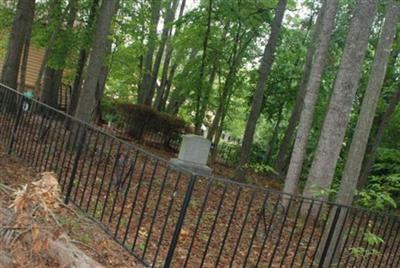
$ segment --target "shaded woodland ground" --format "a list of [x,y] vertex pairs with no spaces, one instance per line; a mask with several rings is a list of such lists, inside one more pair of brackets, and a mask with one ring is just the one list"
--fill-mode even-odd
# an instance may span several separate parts
[[[65,232],[74,242],[72,243],[105,267],[142,267],[133,256],[126,252],[122,251],[120,247],[95,223],[73,206],[66,207],[62,206],[55,211],[55,215],[60,225],[59,226],[50,218],[38,222],[39,228],[54,234],[55,236]],[[0,174],[1,185],[5,185],[13,189],[19,189],[24,185],[38,179],[40,175],[18,158],[5,154],[3,145],[0,145],[0,163],[1,167]],[[39,267],[58,267],[58,263],[47,257],[46,252],[32,252],[32,248],[17,241],[15,244],[10,247],[2,240],[0,248],[1,258],[11,257],[12,265],[3,268],[32,266]],[[0,207],[4,208],[8,208],[11,204],[14,198],[11,192],[0,186]],[[1,239],[5,238],[2,235]]]
[[[22,158],[37,171],[56,171],[64,194],[71,185],[70,201],[87,214],[99,222],[106,232],[137,257],[146,263],[162,266],[168,251],[177,220],[183,206],[183,201],[191,180],[189,174],[170,169],[166,161],[139,148],[117,140],[92,128],[88,128],[84,140],[83,150],[78,162],[74,162],[77,151],[68,149],[74,136],[65,126],[65,121],[50,116],[43,117],[32,111],[22,116],[13,140],[13,153]],[[197,178],[194,187],[173,259],[173,265],[204,266],[254,265],[293,266],[298,267],[312,265],[317,255],[317,250],[326,226],[329,213],[336,205],[302,198],[217,178]],[[340,255],[343,263],[361,264],[365,262],[372,266],[376,263],[389,263],[398,259],[399,239],[397,229],[398,225],[397,218],[373,213],[366,210],[342,208],[346,213],[345,222],[340,232],[346,242]],[[10,134],[15,118],[9,113],[3,113],[0,119],[1,127],[0,138],[10,145]],[[373,244],[364,239],[367,232],[383,237],[384,242]],[[358,255],[353,251],[360,248],[369,250],[370,255]],[[72,185],[70,179],[76,163],[76,174]],[[285,199],[289,200],[288,210],[281,201]],[[317,215],[313,217],[311,211],[316,211]],[[307,212],[301,217],[302,210]]]

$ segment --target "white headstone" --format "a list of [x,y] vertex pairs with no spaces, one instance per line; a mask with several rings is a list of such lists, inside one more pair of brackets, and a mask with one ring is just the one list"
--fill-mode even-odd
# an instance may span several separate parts
[[210,150],[211,142],[205,138],[201,136],[195,135],[184,135],[180,148],[179,154],[178,158],[172,159],[170,162],[172,166],[179,167],[183,168],[197,175],[206,176],[210,176],[212,172],[211,168],[207,166],[208,157]]

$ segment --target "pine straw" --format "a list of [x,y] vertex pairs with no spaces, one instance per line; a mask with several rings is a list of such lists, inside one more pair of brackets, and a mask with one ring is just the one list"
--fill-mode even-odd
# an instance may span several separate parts
[[[110,238],[94,223],[72,207],[63,204],[60,195],[60,190],[54,174],[50,173],[37,174],[31,169],[26,167],[16,159],[3,154],[0,149],[0,207],[0,227],[0,268],[1,262],[11,261],[6,267],[61,267],[57,261],[50,258],[46,252],[48,245],[48,238],[43,238],[42,233],[51,234],[51,239],[66,239],[90,257],[106,267],[139,267],[134,258],[126,252]],[[31,238],[31,242],[29,247],[21,241],[27,237]]]

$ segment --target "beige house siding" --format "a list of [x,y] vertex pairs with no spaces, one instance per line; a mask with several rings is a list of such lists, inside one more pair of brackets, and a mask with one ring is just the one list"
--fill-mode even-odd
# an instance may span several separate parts
[[[26,88],[33,89],[34,89],[36,80],[38,76],[41,64],[43,60],[44,56],[44,50],[39,48],[31,47],[29,52],[28,59],[26,78]],[[4,59],[0,59],[0,70],[2,70],[3,64]]]

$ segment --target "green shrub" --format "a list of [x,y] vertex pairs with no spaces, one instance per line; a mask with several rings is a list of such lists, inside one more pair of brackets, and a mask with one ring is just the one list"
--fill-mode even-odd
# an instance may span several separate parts
[[376,210],[383,210],[396,209],[400,203],[400,151],[388,148],[379,148],[377,158],[373,167],[366,186],[362,191],[358,193],[356,201],[358,205]]

